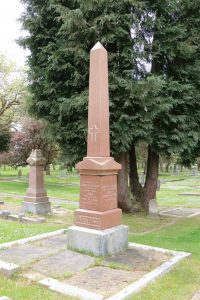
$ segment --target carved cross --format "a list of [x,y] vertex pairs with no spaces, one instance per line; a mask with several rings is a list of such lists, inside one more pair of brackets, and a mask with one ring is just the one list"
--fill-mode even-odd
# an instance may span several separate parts
[[99,128],[95,125],[94,125],[89,129],[89,133],[91,137],[91,142],[95,142],[96,144],[97,140],[97,135],[99,132]]

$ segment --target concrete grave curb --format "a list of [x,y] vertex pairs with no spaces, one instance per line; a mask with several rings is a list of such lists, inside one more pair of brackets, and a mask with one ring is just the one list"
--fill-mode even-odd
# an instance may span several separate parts
[[129,243],[129,248],[136,248],[146,250],[152,250],[154,251],[172,255],[173,256],[171,259],[152,271],[146,274],[141,278],[134,282],[134,283],[123,289],[119,292],[108,298],[98,294],[92,293],[85,289],[81,289],[58,281],[52,278],[46,278],[38,282],[39,283],[47,287],[51,290],[70,296],[77,297],[82,300],[99,300],[103,299],[112,300],[123,300],[130,296],[135,294],[143,288],[168,272],[180,261],[185,258],[191,255],[191,253],[181,252],[155,247],[139,244],[133,243]]
[[4,249],[8,249],[14,246],[21,245],[31,242],[37,241],[48,238],[63,234],[67,232],[67,229],[61,229],[56,231],[55,231],[38,235],[31,237],[18,240],[15,241],[2,244],[0,244],[0,250]]
[[125,299],[130,296],[135,294],[141,290],[143,288],[168,272],[180,261],[185,258],[191,255],[191,253],[184,252],[180,252],[166,249],[155,247],[139,244],[133,243],[129,243],[129,247],[132,248],[136,248],[146,250],[153,250],[153,251],[174,255],[171,259],[152,271],[148,273],[138,280],[124,289],[117,293],[111,297],[107,298],[107,300],[121,300]]
[[175,208],[166,210],[159,212],[159,215],[162,216],[167,216],[175,218],[190,218],[200,215],[200,212],[191,212],[191,214],[187,216],[183,216],[171,214],[171,212],[177,211],[182,209],[184,208],[178,207],[180,208]]
[[[157,247],[150,246],[134,243],[129,243],[129,248],[136,248],[146,250],[151,250],[162,253],[172,255],[173,257],[152,271],[146,274],[142,277],[133,283],[112,296],[105,299],[110,300],[123,300],[130,296],[135,294],[143,288],[168,272],[180,261],[185,258],[191,255],[191,253],[184,252],[165,249]],[[38,281],[38,283],[49,288],[50,290],[55,291],[62,294],[71,296],[76,297],[83,300],[101,300],[106,298],[101,295],[91,292],[85,289],[83,289],[67,284],[61,282],[52,278],[45,278],[45,279]],[[0,245],[0,249],[7,249],[17,245],[22,245],[30,242],[37,241],[66,233],[68,229],[62,229],[57,231],[56,231],[35,236],[3,244]]]
[[0,274],[2,274],[8,278],[10,277],[20,269],[20,266],[16,265],[17,264],[10,263],[0,260]]
[[57,280],[50,278],[46,278],[38,282],[41,284],[49,288],[50,290],[70,296],[75,297],[77,297],[82,300],[103,300],[104,298],[104,296],[88,291],[84,289],[78,288],[74,286],[60,282]]

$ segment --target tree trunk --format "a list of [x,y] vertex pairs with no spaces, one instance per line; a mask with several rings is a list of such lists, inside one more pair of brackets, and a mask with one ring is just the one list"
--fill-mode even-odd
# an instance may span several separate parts
[[[143,192],[142,185],[140,184],[137,166],[137,160],[136,156],[135,145],[132,145],[132,146],[129,152],[129,171],[130,189],[131,193],[133,197],[132,201],[133,203],[133,207],[136,203],[137,205],[137,209],[140,207],[141,209],[141,200]],[[139,204],[139,207],[138,206]]]
[[153,151],[150,145],[148,147],[148,151],[147,170],[146,179],[144,188],[143,203],[143,207],[148,214],[149,211],[149,201],[156,198],[156,193],[158,176],[159,162],[159,155]]
[[51,174],[50,169],[50,164],[47,164],[46,167],[45,172],[46,170],[46,175],[50,175]]
[[130,204],[129,204],[128,185],[128,153],[124,153],[121,153],[117,160],[119,164],[120,163],[122,167],[118,175],[118,207],[122,209],[125,212],[130,212],[131,210]]
[[169,161],[166,165],[165,170],[165,172],[169,173],[169,168],[171,163]]

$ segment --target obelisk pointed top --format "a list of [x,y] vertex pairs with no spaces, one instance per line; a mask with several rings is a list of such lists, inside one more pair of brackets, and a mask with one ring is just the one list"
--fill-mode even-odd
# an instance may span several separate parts
[[91,50],[92,51],[102,49],[106,50],[100,42],[98,41]]

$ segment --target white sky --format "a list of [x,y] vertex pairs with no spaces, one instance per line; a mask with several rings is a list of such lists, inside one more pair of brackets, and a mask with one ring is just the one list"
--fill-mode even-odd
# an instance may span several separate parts
[[25,51],[20,47],[19,47],[15,41],[17,39],[22,35],[21,28],[21,26],[17,20],[20,16],[23,10],[23,6],[20,2],[20,0],[0,0],[0,52],[3,52],[10,59],[16,62],[18,66],[23,66],[25,63]]

